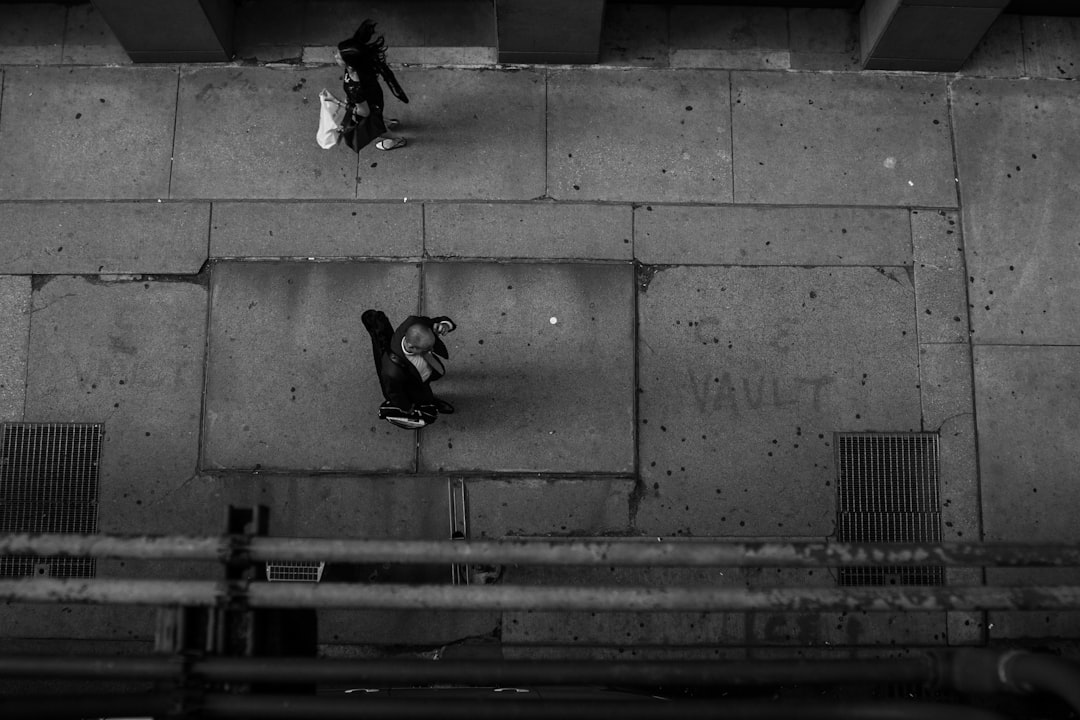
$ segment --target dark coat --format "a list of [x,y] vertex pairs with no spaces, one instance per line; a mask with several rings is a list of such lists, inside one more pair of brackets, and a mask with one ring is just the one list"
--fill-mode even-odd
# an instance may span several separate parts
[[[422,380],[419,371],[405,356],[402,349],[402,342],[408,328],[415,324],[425,325],[434,332],[434,325],[439,322],[447,321],[457,327],[451,318],[443,316],[432,318],[421,316],[411,316],[400,324],[391,339],[386,353],[382,358],[380,377],[384,398],[395,406],[406,411],[434,403],[434,396],[429,384],[442,376],[434,367],[428,381]],[[436,335],[436,340],[431,352],[445,360],[449,358],[448,351],[440,336]]]

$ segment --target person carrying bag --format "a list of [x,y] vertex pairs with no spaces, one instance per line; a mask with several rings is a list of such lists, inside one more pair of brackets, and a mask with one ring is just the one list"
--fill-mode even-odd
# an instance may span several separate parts
[[343,86],[347,100],[347,106],[342,125],[342,136],[350,148],[357,152],[377,138],[376,148],[380,150],[391,150],[406,146],[405,138],[391,134],[389,130],[399,125],[397,119],[383,120],[384,96],[379,80],[380,76],[394,96],[405,104],[409,99],[386,63],[384,38],[380,35],[373,38],[376,23],[365,19],[352,37],[339,43],[335,55],[336,62],[344,68]]

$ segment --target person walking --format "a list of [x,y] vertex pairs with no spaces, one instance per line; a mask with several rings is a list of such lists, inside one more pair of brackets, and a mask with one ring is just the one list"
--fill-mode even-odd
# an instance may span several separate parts
[[357,152],[377,136],[376,148],[385,151],[406,146],[406,139],[389,132],[400,124],[396,119],[383,120],[384,96],[379,80],[380,76],[394,96],[406,105],[410,101],[386,63],[385,42],[382,35],[374,36],[376,23],[366,18],[352,37],[339,43],[335,52],[335,60],[344,70],[343,85],[348,105],[342,130],[348,145]]
[[418,428],[434,422],[438,414],[451,414],[455,411],[452,404],[435,396],[430,385],[445,376],[450,355],[442,338],[456,329],[456,324],[448,317],[410,316],[389,336],[390,324],[383,312],[368,309],[362,315],[362,321],[372,337],[375,364],[385,401],[380,407],[380,417],[400,427]]

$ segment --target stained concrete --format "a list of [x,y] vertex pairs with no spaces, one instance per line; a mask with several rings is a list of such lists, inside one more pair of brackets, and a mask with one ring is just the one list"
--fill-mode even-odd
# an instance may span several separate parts
[[219,263],[213,267],[202,462],[204,467],[252,470],[410,471],[414,468],[415,433],[398,429],[376,418],[382,397],[374,369],[369,336],[360,321],[361,312],[372,307],[384,310],[395,324],[416,310],[419,275],[417,266],[401,264],[307,263]]
[[207,258],[211,206],[207,203],[118,202],[105,204],[97,202],[16,202],[3,204],[5,223],[0,229],[0,264],[12,273],[39,274],[196,274]]
[[1080,186],[1080,138],[1074,131],[1080,100],[1069,83],[1029,80],[960,80],[953,84],[957,155],[964,204],[963,231],[967,262],[973,339],[979,343],[1071,344],[1080,343],[1080,328],[1075,320],[1080,311],[1080,241],[1075,234],[1075,195]]
[[595,536],[625,532],[629,526],[629,504],[635,482],[630,478],[574,478],[544,479],[523,477],[504,479],[468,479],[466,485],[469,510],[470,538],[499,538],[507,536]]
[[31,278],[3,275],[0,279],[0,348],[4,348],[0,355],[0,421],[18,422],[22,419],[25,397],[25,389],[31,309]]
[[700,69],[765,70],[790,70],[790,52],[786,50],[729,50],[707,49],[677,49],[670,52],[670,63],[673,68]]
[[597,472],[628,473],[634,466],[633,270],[629,265],[550,264],[429,263],[426,267],[424,308],[429,315],[449,314],[460,326],[450,338],[450,371],[435,392],[456,405],[458,414],[441,418],[438,423],[422,431],[420,461],[424,470],[459,471],[482,468],[491,471]]
[[427,204],[424,215],[425,249],[433,257],[465,257],[632,260],[633,256],[633,210],[627,206],[546,203]]
[[391,0],[375,0],[359,5],[349,0],[315,0],[305,4],[305,19],[302,37],[307,45],[334,44],[352,35],[363,19],[369,18],[377,22],[377,33],[384,35],[388,48],[388,57],[391,62],[399,62],[393,49],[404,46],[456,46],[483,45],[492,46],[496,45],[494,7],[486,0],[413,0],[405,4]]
[[697,7],[690,5],[675,5],[670,8],[669,29],[671,44],[679,48],[696,49],[725,49],[736,50],[759,49],[786,49],[788,45],[788,24],[787,9],[779,7]]
[[616,70],[609,72],[551,71],[548,82],[547,193],[558,200],[665,201],[729,202],[731,198],[731,143],[728,100],[728,75],[724,72]]
[[911,223],[918,332],[921,343],[966,343],[969,338],[967,298],[963,242],[960,233],[959,213],[943,211],[912,210]]
[[1021,22],[1022,16],[1008,13],[1001,13],[965,62],[961,70],[962,74],[976,76],[1020,77],[1025,75],[1025,64]]
[[[980,472],[985,540],[1070,543],[1080,542],[1080,532],[1075,521],[1075,509],[1080,502],[1076,469],[1080,463],[1080,448],[1075,440],[1080,419],[1080,347],[976,346],[974,350]],[[989,612],[989,636],[994,639],[1080,637],[1080,612]],[[1080,581],[1078,569],[1033,569],[987,571],[988,583],[1004,585],[1073,585]]]
[[209,67],[181,70],[171,191],[173,198],[281,198],[296,199],[319,198],[345,199],[354,197],[356,155],[345,146],[324,150],[314,141],[319,119],[319,91],[325,87],[344,100],[339,72],[330,68]]
[[978,541],[982,539],[979,498],[978,467],[976,453],[975,421],[970,348],[965,344],[922,344],[920,348],[920,387],[924,430],[940,434],[939,461],[942,525],[942,538],[946,541]]
[[72,639],[92,639],[130,641],[145,641],[153,638],[157,608],[134,606],[12,604],[0,605],[0,627],[4,628],[5,648],[9,638]]
[[65,20],[67,8],[61,4],[29,3],[9,4],[0,4],[0,65],[59,64],[64,36]]
[[[223,480],[225,496],[230,503],[240,506],[266,505],[270,510],[269,535],[283,537],[355,538],[416,540],[444,540],[450,537],[446,480],[428,477],[260,476],[226,476]],[[492,612],[362,611],[323,609],[319,611],[319,642],[367,645],[424,645],[433,647],[468,637],[494,633],[500,614]],[[434,566],[328,563],[324,570],[323,582],[444,582],[449,580],[450,568]]]
[[905,431],[919,428],[918,365],[911,283],[903,269],[845,268],[675,268],[657,272],[639,296],[639,388],[640,473],[645,490],[635,520],[635,528],[647,535],[788,536],[824,536],[832,533],[835,499],[832,440],[834,431]]
[[420,205],[347,202],[219,202],[214,204],[213,224],[210,241],[210,254],[215,257],[258,258],[291,257],[310,258],[391,257],[420,257],[423,251],[423,211]]
[[132,62],[121,44],[96,8],[91,3],[70,5],[67,12],[62,63],[68,65],[130,65]]
[[[699,647],[745,646],[746,636],[745,613],[703,612],[686,612],[619,613],[526,611],[508,611],[503,614],[502,639],[504,644],[525,650],[530,646],[573,645],[594,645],[623,648],[645,645]],[[719,569],[642,568],[528,568],[514,566],[505,570],[504,582],[518,585],[596,587],[703,587],[734,588],[742,586],[742,572]]]
[[356,189],[357,198],[403,200],[446,199],[529,200],[544,195],[544,73],[532,70],[403,69],[395,73],[411,101],[405,106],[386,93],[386,117],[399,117],[403,125],[394,132],[407,138],[408,147],[383,153],[372,146],[361,150]]
[[251,58],[256,57],[265,62],[280,58],[301,57],[303,42],[297,31],[304,26],[306,4],[289,0],[245,0],[236,4],[233,38],[236,55],[241,58]]
[[1080,448],[1075,439],[1080,417],[1080,347],[977,346],[973,349],[984,521],[987,540],[1026,540],[1048,542],[1077,542],[1080,538],[1073,511],[1080,501],[1080,486],[1068,479],[1077,479],[1075,470],[1080,464]]
[[187,483],[195,472],[198,456],[199,424],[206,325],[207,288],[193,282],[127,281],[108,282],[60,275],[34,288],[24,419],[29,422],[97,422],[105,425],[100,467],[99,528],[101,532],[154,532],[192,528],[198,509],[187,505]]
[[1025,66],[1029,76],[1059,79],[1075,79],[1080,76],[1080,18],[1072,17],[1050,17],[1026,16],[1021,18],[1024,43]]
[[[973,542],[983,539],[971,357],[971,350],[967,343],[920,344],[920,387],[924,430],[939,433],[939,482],[942,540],[947,541]],[[949,645],[982,644],[985,640],[986,617],[982,612],[948,612],[946,618]],[[946,568],[945,578],[948,585],[969,586],[983,584],[983,571],[979,568]]]
[[732,77],[732,128],[734,156],[735,202],[952,207],[957,204],[949,127],[949,112],[945,81],[939,78],[877,74],[834,74],[733,72]]
[[712,207],[645,205],[634,210],[635,254],[641,262],[650,264],[817,265],[866,265],[899,266],[912,264],[910,230],[907,212],[899,209],[871,208],[751,207],[746,206]]
[[[748,644],[756,649],[787,646],[834,647],[850,647],[897,644],[902,646],[947,644],[946,613],[942,612],[755,612],[747,614]],[[835,569],[761,568],[743,569],[746,587],[762,591],[783,587],[836,588]]]
[[793,69],[804,70],[858,70],[860,66],[859,31],[859,14],[850,10],[827,8],[788,8],[788,25],[790,48],[790,64]]
[[613,3],[605,6],[600,48],[600,64],[662,67],[667,66],[670,47],[668,41],[668,7],[655,5]]
[[11,67],[4,73],[3,112],[0,116],[0,199],[159,199],[168,197],[170,164],[176,96],[177,70],[170,68],[35,67],[31,68]]

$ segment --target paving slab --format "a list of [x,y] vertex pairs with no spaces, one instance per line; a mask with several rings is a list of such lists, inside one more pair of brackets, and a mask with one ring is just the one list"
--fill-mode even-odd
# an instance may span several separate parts
[[960,232],[960,218],[957,212],[940,210],[912,210],[911,215],[911,230],[914,261],[914,274],[919,338],[921,343],[968,343],[969,333],[964,248]]
[[413,470],[416,434],[396,428],[376,418],[382,398],[372,361],[370,339],[359,318],[364,309],[383,309],[395,324],[416,309],[419,275],[416,265],[376,263],[271,263],[219,262],[212,269],[211,316],[205,402],[203,465],[209,469],[344,471]]
[[456,405],[457,413],[422,431],[420,461],[424,470],[467,470],[583,473],[627,473],[634,468],[633,268],[627,264],[550,264],[430,263],[425,266],[424,307],[429,315],[450,315],[460,327],[450,338],[450,372],[435,392]]
[[923,426],[925,430],[940,433],[939,464],[943,539],[947,541],[977,541],[982,539],[981,514],[976,449],[971,350],[966,344],[921,344],[920,349],[920,388],[922,399]]
[[[164,67],[51,67],[11,67],[4,73],[3,112],[0,116],[0,199],[159,199],[168,197],[170,165],[176,97],[177,70]],[[43,142],[41,138],[63,138],[62,142]]]
[[509,203],[427,204],[424,215],[425,249],[432,257],[465,257],[633,260],[633,212],[630,206],[554,203],[542,202],[529,204]]
[[197,274],[207,258],[210,216],[210,203],[112,202],[15,202],[2,204],[6,222],[0,229],[0,267],[14,274]]
[[1024,55],[1027,74],[1034,77],[1062,79],[1075,79],[1080,76],[1080,18],[1073,17],[1039,16],[1023,16],[1022,21],[1022,34],[1024,41]]
[[899,209],[879,208],[726,206],[714,207],[651,204],[634,208],[635,254],[639,261],[649,264],[823,265],[865,265],[902,266],[912,264],[910,228],[907,211]]
[[1048,542],[1075,542],[1080,540],[1080,530],[1074,521],[1074,509],[1080,501],[1076,467],[1080,466],[1080,446],[1075,442],[1080,419],[1080,347],[976,346],[974,350],[975,393],[977,412],[984,521],[986,540],[1024,540]]
[[301,258],[407,257],[419,258],[423,252],[423,211],[420,204],[379,204],[355,202],[218,202],[214,204],[210,249],[212,257],[253,258],[296,257]]
[[1080,328],[1074,320],[1080,312],[1080,241],[1075,234],[1075,190],[1080,187],[1080,137],[1074,132],[1080,101],[1070,84],[1043,80],[992,80],[958,79],[952,85],[958,163],[964,207],[963,232],[968,272],[973,338],[976,343],[1071,344],[1080,343]]
[[212,66],[181,70],[171,193],[174,198],[219,198],[348,199],[354,198],[356,155],[345,146],[323,150],[314,140],[319,119],[319,91],[325,87],[344,100],[337,68],[316,68],[224,67]]
[[469,510],[470,536],[474,538],[499,538],[507,536],[595,536],[623,532],[629,527],[629,503],[635,482],[630,478],[575,478],[543,479],[522,477],[509,479],[489,480],[468,478],[466,482]]
[[575,70],[550,72],[548,84],[548,124],[547,186],[550,196],[562,200],[731,202],[731,147],[728,73],[719,71],[613,69],[605,72]]
[[132,61],[115,35],[102,16],[91,3],[68,5],[67,19],[65,28],[62,63],[66,65],[131,65]]
[[1022,16],[1003,12],[993,24],[968,58],[961,69],[961,74],[977,76],[1019,77],[1025,76],[1024,46],[1021,26]]
[[736,72],[732,73],[732,128],[734,155],[735,203],[776,203],[952,207],[957,205],[949,124],[948,102],[945,79],[905,75]]
[[430,69],[403,69],[395,73],[411,101],[404,106],[387,93],[386,116],[400,118],[402,125],[398,131],[410,144],[399,151],[381,152],[371,146],[361,151],[356,193],[360,199],[450,199],[531,200],[544,195],[544,73],[522,69],[507,70],[434,68]]
[[59,64],[61,55],[67,7],[61,4],[32,3],[0,4],[0,65],[20,65]]
[[639,418],[641,479],[645,489],[635,519],[635,527],[645,535],[768,536],[827,536],[833,532],[835,504],[832,434],[838,431],[906,431],[920,428],[918,361],[912,284],[903,269],[676,267],[644,277],[639,298]]
[[0,355],[0,421],[19,422],[22,418],[25,400],[25,390],[31,310],[31,278],[23,276],[0,275],[0,348],[4,348]]
[[207,290],[200,283],[132,279],[106,283],[96,278],[57,276],[35,284],[29,347],[25,418],[26,422],[97,422],[105,424],[100,466],[99,529],[103,532],[154,532],[175,518],[184,517],[184,527],[191,527],[191,518],[184,514],[187,484],[197,467],[206,326]]
[[[1060,543],[1080,542],[1080,530],[1075,521],[1075,509],[1080,501],[1080,488],[1076,469],[1080,463],[1080,447],[1075,440],[1080,421],[1080,353],[1079,347],[975,346],[974,369],[979,445],[979,460],[985,540]],[[1080,612],[988,612],[988,632],[991,639],[1080,638]],[[987,582],[999,585],[1074,585],[1080,582],[1080,569],[1030,569],[1017,570],[987,569]]]

